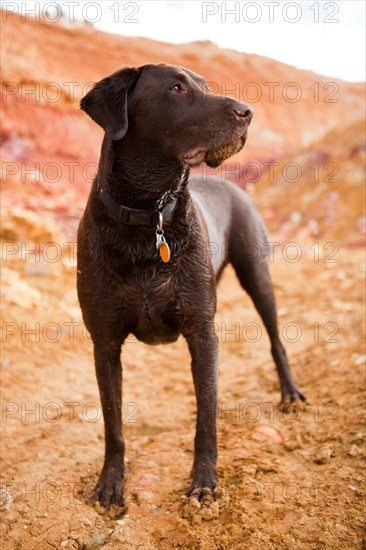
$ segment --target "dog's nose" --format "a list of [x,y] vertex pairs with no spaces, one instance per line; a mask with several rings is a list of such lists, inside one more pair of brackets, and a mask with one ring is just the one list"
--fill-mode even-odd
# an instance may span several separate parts
[[249,125],[251,121],[253,116],[253,109],[246,105],[242,105],[244,106],[241,108],[234,108],[234,112],[238,120],[244,120]]

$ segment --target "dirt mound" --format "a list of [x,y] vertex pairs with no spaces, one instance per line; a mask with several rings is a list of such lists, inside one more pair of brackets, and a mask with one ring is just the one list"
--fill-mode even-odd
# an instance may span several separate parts
[[281,242],[295,238],[301,242],[308,239],[335,241],[340,245],[353,246],[363,246],[365,239],[366,227],[365,208],[365,170],[366,152],[365,121],[363,117],[347,125],[340,125],[334,128],[324,137],[296,155],[292,155],[281,161],[273,162],[255,187],[254,198],[263,213],[273,238],[278,238]]
[[[129,38],[102,33],[89,26],[66,27],[60,24],[37,22],[29,17],[24,22],[19,15],[7,15],[7,21],[3,28],[2,76],[3,86],[1,145],[2,156],[3,202],[12,206],[22,202],[27,209],[52,211],[56,219],[73,232],[84,201],[96,171],[103,131],[79,110],[79,100],[93,82],[125,65],[138,65],[149,62],[166,62],[185,66],[205,76],[213,92],[231,95],[252,105],[256,111],[248,144],[244,150],[221,167],[218,173],[244,185],[248,180],[248,163],[252,161],[269,162],[298,151],[323,135],[331,128],[344,124],[349,112],[354,116],[363,111],[364,89],[362,84],[354,84],[327,78],[259,56],[221,49],[209,42],[197,42],[180,45],[173,45],[140,38]],[[204,175],[213,172],[203,167]]]

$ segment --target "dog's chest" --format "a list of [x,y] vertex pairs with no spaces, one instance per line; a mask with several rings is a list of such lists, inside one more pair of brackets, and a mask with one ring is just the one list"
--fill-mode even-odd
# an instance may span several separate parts
[[173,276],[167,276],[162,274],[155,277],[150,277],[146,275],[130,279],[123,292],[126,309],[133,318],[133,326],[132,331],[138,339],[146,343],[151,344],[168,343],[176,340],[179,335],[179,320],[181,309],[179,296],[175,288]]

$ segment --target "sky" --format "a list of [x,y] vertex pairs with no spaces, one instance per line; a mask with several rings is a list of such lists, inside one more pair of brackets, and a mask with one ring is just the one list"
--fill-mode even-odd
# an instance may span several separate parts
[[0,0],[1,7],[18,13],[22,11],[31,18],[31,11],[37,9],[42,19],[57,19],[56,3],[61,7],[67,19],[71,20],[89,19],[97,29],[107,32],[129,36],[142,36],[165,42],[182,43],[199,40],[209,40],[221,47],[266,56],[294,66],[328,76],[351,81],[365,81],[365,59],[365,25],[365,0],[344,0],[333,2],[325,0],[298,0],[294,2],[285,0],[229,1],[174,0],[112,1],[100,0],[96,2],[85,0],[24,2]]

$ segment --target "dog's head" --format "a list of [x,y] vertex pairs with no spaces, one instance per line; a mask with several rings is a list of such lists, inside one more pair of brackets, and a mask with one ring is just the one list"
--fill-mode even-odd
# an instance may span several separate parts
[[211,94],[203,78],[185,68],[162,64],[148,64],[137,68],[125,68],[103,79],[94,86],[81,101],[81,108],[104,129],[109,138],[115,141],[123,140],[133,144],[133,150],[162,157],[167,160],[177,160],[183,164],[194,166],[204,162],[212,167],[218,166],[226,159],[240,151],[246,142],[247,132],[253,113],[251,108],[244,104],[231,98]]

